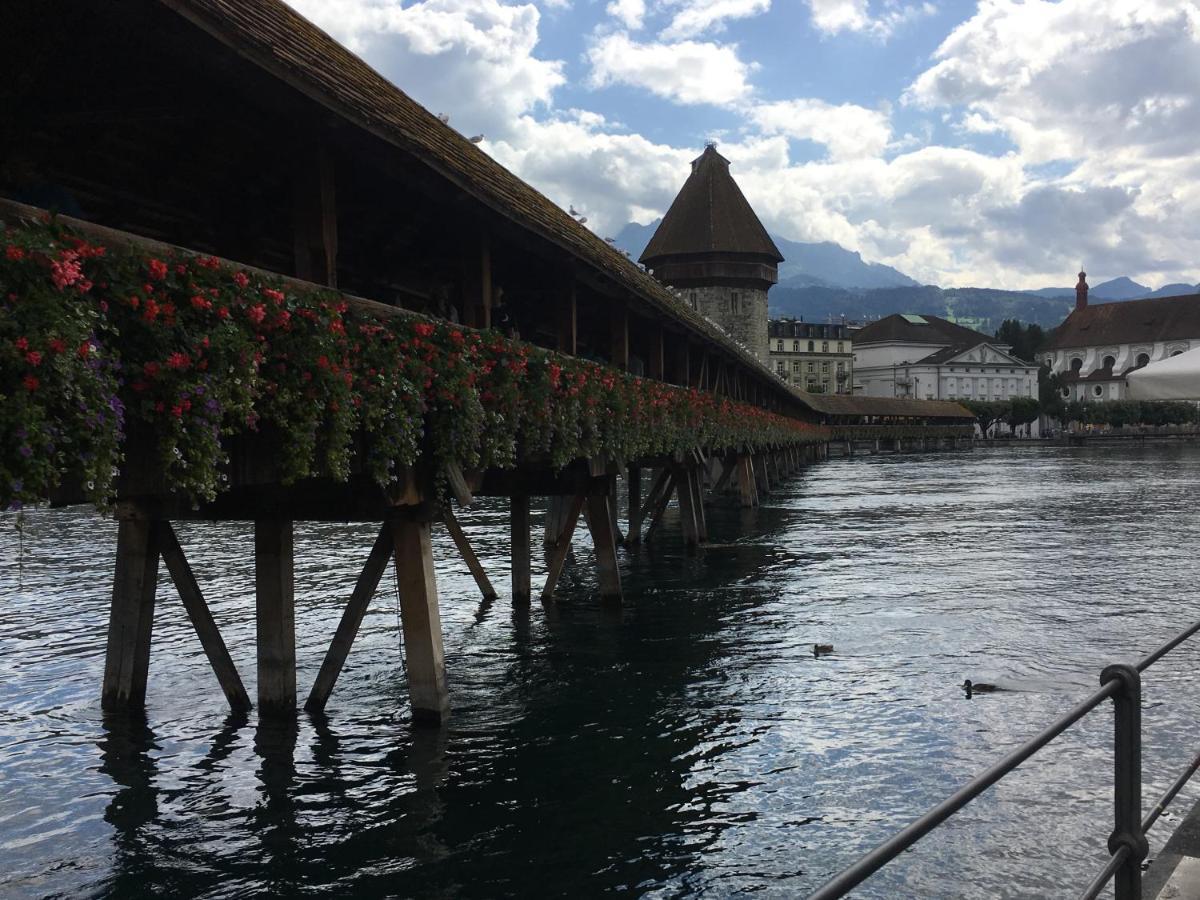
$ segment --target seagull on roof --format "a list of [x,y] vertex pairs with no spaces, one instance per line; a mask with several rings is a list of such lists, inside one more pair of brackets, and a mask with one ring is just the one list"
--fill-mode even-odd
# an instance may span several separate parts
[[588,219],[584,216],[583,216],[578,219],[579,224],[583,225],[587,223]]
[[484,138],[483,133],[469,137],[469,141],[474,144],[479,144]]
[[443,113],[438,113],[437,118],[444,124],[449,124],[450,118],[449,114]]
[[613,244],[615,244],[615,239],[611,237],[605,237],[604,239],[606,243]]
[[574,208],[573,204],[569,204],[569,214],[575,218],[581,214]]

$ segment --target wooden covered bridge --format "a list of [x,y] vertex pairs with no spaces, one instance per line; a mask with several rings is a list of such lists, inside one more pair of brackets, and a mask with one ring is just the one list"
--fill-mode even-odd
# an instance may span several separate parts
[[[675,496],[688,544],[705,540],[705,503],[720,495],[754,505],[760,490],[824,453],[829,432],[815,411],[721,329],[278,0],[86,0],[77,4],[16,0],[0,33],[0,103],[8,117],[0,143],[1,288],[0,371],[11,414],[1,421],[0,501],[93,502],[116,511],[119,533],[103,689],[106,710],[144,703],[160,557],[166,565],[230,704],[244,710],[251,704],[170,523],[180,519],[254,521],[259,713],[290,713],[296,706],[292,522],[305,519],[379,522],[380,530],[306,703],[311,711],[324,708],[375,588],[394,558],[414,719],[441,720],[449,706],[429,534],[444,523],[485,593],[494,592],[452,512],[480,494],[510,498],[513,601],[530,599],[530,496],[552,498],[546,524],[549,577],[540,594],[551,598],[581,514],[592,535],[604,598],[622,598],[616,545],[652,532]],[[628,490],[627,535],[617,529],[617,478]]]
[[851,455],[858,451],[877,452],[884,450],[895,452],[952,449],[971,446],[974,438],[976,417],[962,405],[953,401],[824,394],[808,394],[804,399],[830,430],[829,451],[836,454]]

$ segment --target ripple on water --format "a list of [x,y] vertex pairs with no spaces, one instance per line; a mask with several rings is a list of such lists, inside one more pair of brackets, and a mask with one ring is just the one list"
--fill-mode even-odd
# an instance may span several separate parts
[[[1089,691],[1107,660],[1134,657],[1196,618],[1198,451],[1166,446],[1109,450],[990,451],[829,461],[806,471],[757,510],[711,509],[712,549],[689,556],[679,544],[673,512],[656,542],[623,558],[628,604],[617,613],[596,604],[591,552],[580,546],[564,577],[561,604],[515,611],[506,599],[481,605],[469,576],[442,534],[434,544],[455,716],[444,730],[410,730],[393,582],[382,583],[325,717],[272,726],[229,717],[173,590],[161,586],[146,722],[103,720],[97,702],[116,529],[87,510],[34,511],[21,554],[14,529],[0,532],[0,871],[5,895],[233,896],[311,893],[435,897],[630,891],[651,896],[802,893],[940,799]],[[860,896],[986,897],[1061,894],[1084,883],[1101,866],[1109,818],[1108,712],[1095,714],[868,883]],[[297,648],[301,691],[311,682],[347,594],[375,536],[372,526],[297,525]],[[178,531],[249,690],[254,693],[253,569],[248,525],[181,524]],[[1184,645],[1145,680],[1145,797],[1162,792],[1195,746],[1197,645]],[[507,580],[505,503],[482,502],[462,520],[497,588]],[[1008,691],[964,699],[963,677],[999,683]],[[816,642],[834,644],[832,655],[813,657]]]

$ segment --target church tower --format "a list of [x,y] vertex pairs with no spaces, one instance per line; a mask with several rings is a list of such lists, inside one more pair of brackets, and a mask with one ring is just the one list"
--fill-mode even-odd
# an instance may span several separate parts
[[719,324],[766,364],[768,360],[768,328],[767,291],[777,280],[777,265],[784,259],[728,171],[730,163],[710,144],[692,164],[692,171],[639,259],[659,280],[679,290],[692,307]]

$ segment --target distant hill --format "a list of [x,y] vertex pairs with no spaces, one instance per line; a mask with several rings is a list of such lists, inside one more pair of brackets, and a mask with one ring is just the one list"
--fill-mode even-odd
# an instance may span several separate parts
[[[808,243],[792,241],[771,235],[786,261],[779,266],[779,285],[798,288],[817,286],[852,289],[869,289],[902,286],[918,286],[918,282],[889,266],[865,262],[858,252],[847,250],[832,242]],[[658,226],[659,219],[649,224],[628,223],[613,238],[617,248],[628,252],[634,260],[638,259]]]
[[[931,285],[922,285],[892,267],[863,261],[861,255],[831,242],[807,243],[792,241],[771,235],[786,261],[779,266],[779,282],[769,294],[771,316],[797,316],[816,323],[835,319],[868,320],[900,312],[923,311],[940,315],[990,334],[1007,318],[1051,328],[1057,326],[1074,306],[1075,286],[1013,291],[973,288],[944,289]],[[1123,276],[1092,286],[1088,294],[1091,301],[1107,302],[1200,293],[1200,284],[1172,283],[1155,290]],[[637,260],[658,226],[659,220],[647,224],[629,223],[615,236],[614,244]]]
[[818,286],[800,288],[776,286],[769,295],[771,316],[803,316],[809,322],[824,322],[844,316],[851,320],[871,320],[898,312],[920,311],[940,315],[964,325],[991,334],[1006,319],[1017,319],[1026,323],[1035,323],[1047,328],[1057,326],[1073,307],[1073,297],[1041,297],[1030,293],[973,288],[944,289],[934,286],[900,287],[858,291]]

